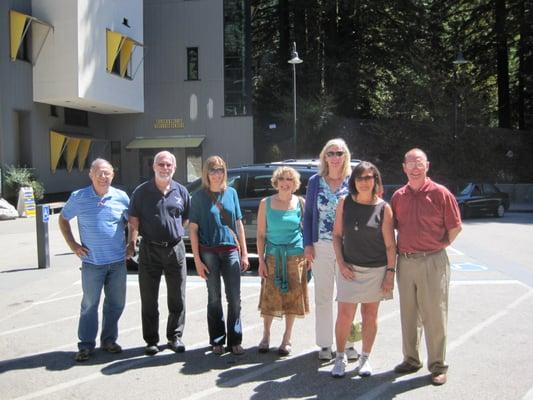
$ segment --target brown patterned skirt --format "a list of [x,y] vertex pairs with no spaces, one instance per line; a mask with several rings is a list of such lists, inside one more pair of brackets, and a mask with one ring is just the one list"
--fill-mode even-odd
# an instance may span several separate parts
[[289,291],[284,294],[276,287],[274,282],[275,274],[275,257],[268,255],[266,259],[266,263],[268,268],[268,278],[262,280],[259,308],[262,317],[266,315],[280,318],[286,315],[294,315],[298,317],[304,317],[309,311],[309,304],[307,286],[307,273],[304,255],[290,256],[287,257],[287,268]]

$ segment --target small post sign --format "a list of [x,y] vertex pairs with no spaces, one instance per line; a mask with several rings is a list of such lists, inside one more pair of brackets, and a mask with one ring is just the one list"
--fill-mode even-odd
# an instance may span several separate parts
[[32,187],[21,187],[19,191],[17,207],[18,212],[20,217],[35,217],[36,213],[35,202],[34,195]]

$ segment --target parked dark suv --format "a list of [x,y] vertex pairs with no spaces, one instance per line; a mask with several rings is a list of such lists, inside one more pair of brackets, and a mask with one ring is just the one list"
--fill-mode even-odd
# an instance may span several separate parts
[[[318,168],[319,160],[288,160],[263,164],[247,165],[241,167],[228,169],[228,185],[234,188],[238,193],[245,231],[248,251],[253,258],[257,254],[256,241],[257,213],[261,198],[277,193],[271,184],[271,179],[273,171],[278,167],[283,165],[290,166],[297,170],[301,176],[301,187],[295,194],[305,196],[308,181],[311,176],[318,172]],[[201,189],[201,180],[199,179],[187,185],[187,188],[191,195],[196,191]],[[190,242],[186,236],[185,243],[188,253],[191,253]],[[359,160],[352,160],[352,168],[360,162]]]

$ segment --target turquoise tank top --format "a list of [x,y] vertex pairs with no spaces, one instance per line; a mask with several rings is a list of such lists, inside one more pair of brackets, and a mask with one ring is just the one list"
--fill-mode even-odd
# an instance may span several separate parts
[[274,256],[275,260],[275,269],[274,284],[283,294],[289,291],[288,281],[287,262],[287,256],[301,255],[303,252],[303,236],[301,224],[302,220],[302,209],[300,199],[297,200],[299,205],[298,209],[284,210],[271,209],[271,197],[268,197],[266,201],[266,254]]

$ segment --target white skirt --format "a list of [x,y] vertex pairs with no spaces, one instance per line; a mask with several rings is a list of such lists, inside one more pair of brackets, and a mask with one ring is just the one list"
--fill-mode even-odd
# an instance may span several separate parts
[[371,268],[348,264],[352,268],[355,273],[355,280],[346,280],[341,274],[339,269],[337,269],[337,297],[335,301],[349,303],[372,303],[384,300],[392,299],[392,291],[384,293],[382,289],[382,285],[386,272],[386,266],[380,267],[371,267]]

